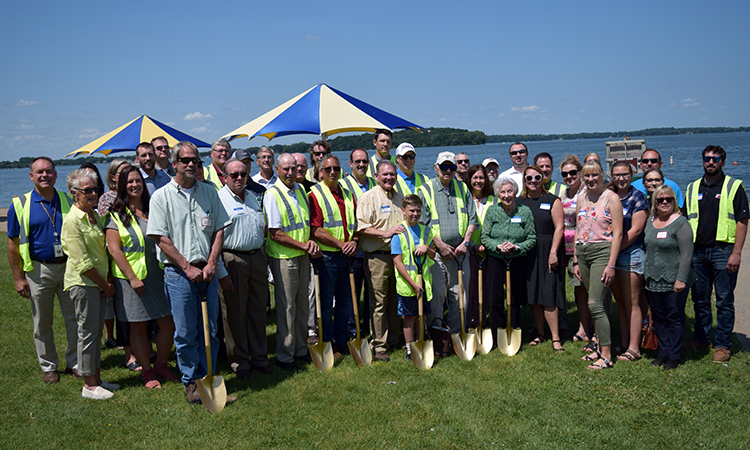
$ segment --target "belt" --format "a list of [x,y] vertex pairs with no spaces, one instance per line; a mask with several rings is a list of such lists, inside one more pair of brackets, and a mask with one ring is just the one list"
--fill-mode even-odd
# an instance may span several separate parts
[[[196,262],[190,263],[190,265],[201,270],[206,267],[207,263],[206,261],[198,261],[200,262]],[[165,266],[163,267],[170,267],[179,269],[180,268],[176,264],[168,263],[163,265]]]
[[33,259],[31,260],[36,261],[45,264],[61,264],[66,263],[67,259],[68,259],[67,256],[59,258],[50,260],[41,260]]
[[258,249],[250,250],[241,250],[227,249],[223,249],[224,252],[227,252],[235,254],[239,254],[252,255],[259,251],[260,249],[259,247]]

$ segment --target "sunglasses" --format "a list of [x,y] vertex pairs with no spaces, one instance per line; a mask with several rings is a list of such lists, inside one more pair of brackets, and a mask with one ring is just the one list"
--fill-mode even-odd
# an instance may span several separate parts
[[641,163],[652,164],[656,164],[660,161],[659,160],[658,158],[645,158],[641,160]]
[[578,170],[576,169],[566,172],[562,170],[561,174],[563,178],[567,178],[569,176],[573,177],[578,175]]
[[457,164],[462,165],[466,164],[467,165],[470,163],[469,159],[464,159],[460,160],[457,160]]
[[191,163],[195,164],[199,164],[201,161],[201,159],[197,157],[193,158],[185,157],[181,157],[177,159],[177,160],[183,164],[188,165]]
[[457,169],[457,165],[453,164],[440,164],[439,167],[441,171],[456,171]]
[[97,188],[90,188],[80,189],[76,188],[77,191],[82,193],[85,195],[90,195],[97,192]]
[[656,201],[658,203],[671,203],[674,201],[674,197],[669,196],[671,197],[667,197],[657,198]]
[[362,160],[356,160],[352,161],[353,164],[358,165],[364,164],[368,164],[368,160],[366,159]]
[[243,178],[247,176],[248,174],[248,172],[244,171],[242,172],[235,172],[227,173],[227,176],[231,178]]
[[337,173],[341,171],[341,167],[339,166],[333,166],[329,167],[324,167],[322,168],[325,173],[337,172],[335,173]]
[[323,156],[327,153],[325,152],[313,152],[313,155],[317,157]]
[[644,179],[644,183],[651,183],[662,182],[664,181],[660,178],[653,178],[651,179]]
[[525,180],[528,182],[537,181],[537,182],[542,180],[542,175],[538,174],[536,175],[527,175],[525,176]]
[[407,155],[402,155],[399,157],[403,160],[413,160],[417,157],[416,156],[415,154],[405,154]]
[[717,163],[721,161],[721,157],[719,156],[703,156],[703,161],[705,162],[709,162],[714,161],[712,162]]
[[162,145],[164,146],[159,146],[155,147],[155,149],[160,151],[161,150],[169,150],[170,147],[167,145]]
[[525,150],[519,150],[517,151],[512,151],[510,152],[510,156],[515,156],[520,154],[524,154],[528,152]]
[[612,178],[615,179],[627,179],[627,178],[632,176],[631,173],[619,173],[615,174],[612,174]]

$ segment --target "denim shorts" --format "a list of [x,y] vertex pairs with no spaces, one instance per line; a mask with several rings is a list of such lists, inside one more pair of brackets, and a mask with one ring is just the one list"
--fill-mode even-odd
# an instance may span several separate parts
[[[418,301],[416,296],[410,296],[406,297],[404,296],[398,295],[398,316],[419,316],[418,307]],[[431,312],[430,302],[424,299],[423,300],[423,314],[426,316],[430,314]]]
[[644,270],[643,270],[645,259],[645,252],[643,246],[631,246],[626,249],[621,251],[618,255],[616,262],[616,270],[618,270],[640,274],[643,274]]

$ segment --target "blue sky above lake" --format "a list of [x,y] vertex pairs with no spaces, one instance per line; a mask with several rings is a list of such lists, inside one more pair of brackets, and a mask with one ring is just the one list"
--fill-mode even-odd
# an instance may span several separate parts
[[[63,2],[45,0],[33,2],[6,2],[0,20],[0,86],[0,161],[44,153],[57,159],[144,113],[209,143],[321,82],[422,126],[463,128],[495,134],[633,130],[654,127],[750,126],[748,76],[750,64],[750,2],[651,1],[647,2],[555,1],[504,2],[500,1],[361,2],[309,1],[250,2],[244,1],[197,1]],[[240,147],[264,145],[266,138],[238,139],[233,144]],[[271,142],[284,144],[315,139],[310,136],[289,136]]]

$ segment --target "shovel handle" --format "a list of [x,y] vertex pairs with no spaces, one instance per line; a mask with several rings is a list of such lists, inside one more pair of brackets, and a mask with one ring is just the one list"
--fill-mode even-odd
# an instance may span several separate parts
[[204,294],[201,301],[201,305],[203,322],[204,338],[206,351],[207,361],[207,375],[210,379],[212,376],[212,354],[211,349],[209,329],[208,318],[207,299]]
[[511,285],[510,264],[510,260],[504,259],[506,266],[506,291],[507,317],[506,330],[508,330],[508,336],[510,336],[511,324]]
[[[419,332],[419,338],[420,342],[424,340],[424,324],[423,301],[423,296],[421,292],[418,296],[418,302],[419,324],[420,329]],[[418,265],[418,279],[417,281],[420,286],[422,286],[423,278],[422,274],[421,265]]]
[[353,312],[355,324],[356,332],[356,340],[359,341],[360,337],[359,319],[358,308],[358,299],[356,295],[355,283],[355,279],[353,269],[349,275],[350,286],[351,290],[352,302]]

